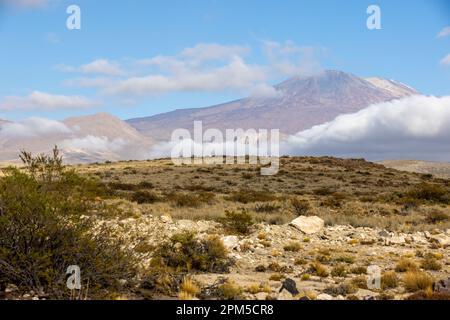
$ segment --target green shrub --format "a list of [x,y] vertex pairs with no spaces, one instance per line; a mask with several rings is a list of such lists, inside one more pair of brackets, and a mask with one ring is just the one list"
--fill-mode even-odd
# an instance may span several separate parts
[[143,181],[138,184],[138,186],[139,188],[144,189],[150,189],[154,188],[154,186],[151,182],[145,181]]
[[426,220],[428,223],[435,224],[443,222],[446,222],[450,220],[450,216],[447,214],[441,211],[432,211],[427,215]]
[[155,193],[150,191],[142,190],[133,192],[131,199],[131,200],[138,203],[139,204],[151,204],[160,201],[160,197]]
[[255,207],[255,212],[260,213],[272,213],[277,211],[280,210],[281,207],[278,205],[274,203],[263,203],[261,204],[257,204]]
[[335,296],[343,295],[344,296],[349,294],[353,294],[357,292],[357,288],[351,284],[349,283],[343,283],[337,286],[332,286],[325,288],[323,292],[330,295]]
[[251,214],[244,210],[242,211],[226,211],[225,216],[222,220],[222,223],[225,228],[232,232],[240,234],[246,234],[250,233],[251,229],[254,224],[253,218]]
[[[66,286],[66,270],[71,265],[78,265],[82,273],[82,284],[85,288],[89,284],[89,297],[101,297],[107,288],[110,293],[120,289],[119,279],[132,280],[135,274],[134,259],[129,251],[123,250],[123,243],[113,239],[111,230],[105,227],[93,233],[93,222],[89,217],[94,210],[99,210],[92,200],[94,183],[77,175],[74,171],[66,171],[59,160],[44,156],[33,157],[30,153],[23,153],[27,174],[11,167],[4,171],[4,175],[0,180],[0,284],[13,283],[26,290],[42,291],[54,298],[68,298],[70,293]],[[56,149],[54,157],[59,157]]]
[[358,267],[354,267],[351,269],[351,273],[354,274],[358,275],[367,274],[367,267],[363,266],[356,266]]
[[291,204],[291,205],[295,214],[299,216],[307,215],[310,210],[311,210],[311,206],[307,200],[303,200],[296,198],[290,200]]
[[241,190],[239,191],[234,193],[227,197],[226,196],[226,200],[242,203],[244,204],[256,202],[268,202],[273,201],[277,199],[278,198],[271,193],[267,191],[259,191],[245,190]]
[[205,203],[211,204],[215,198],[215,194],[210,192],[200,192],[196,194],[182,193],[172,193],[167,196],[168,200],[178,207],[186,207],[195,208],[200,206]]
[[290,242],[290,243],[284,246],[284,250],[290,252],[297,252],[301,250],[302,248],[301,244],[297,242]]
[[134,184],[118,182],[112,182],[108,184],[109,188],[113,189],[111,190],[128,191],[134,191],[139,189],[139,186]]
[[341,264],[332,268],[331,275],[335,277],[345,277],[347,275],[347,271],[345,266]]
[[442,265],[434,258],[428,257],[421,262],[421,267],[425,270],[438,271],[442,269]]
[[425,183],[421,183],[408,192],[407,196],[424,201],[436,203],[444,203],[446,204],[450,202],[450,197],[449,190],[442,186],[434,184]]
[[197,239],[194,233],[190,232],[183,232],[172,236],[169,240],[162,244],[155,250],[152,262],[152,266],[160,268],[170,268],[177,272],[201,271],[206,272],[216,272],[218,273],[227,272],[233,262],[228,258],[227,253],[222,241],[217,237],[212,237],[205,239]]

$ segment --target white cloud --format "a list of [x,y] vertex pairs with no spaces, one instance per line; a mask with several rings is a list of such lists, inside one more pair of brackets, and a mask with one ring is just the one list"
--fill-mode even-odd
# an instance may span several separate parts
[[0,102],[0,110],[4,111],[27,110],[46,110],[48,111],[62,109],[70,109],[89,108],[98,105],[98,103],[81,96],[54,95],[38,91],[35,91],[25,97],[13,96],[8,96],[4,98],[2,102]]
[[440,38],[450,36],[450,26],[448,26],[444,28],[438,33],[437,37]]
[[[59,70],[71,72],[99,73],[110,76],[108,80],[96,78],[72,79],[65,82],[70,85],[84,87],[103,88],[102,93],[114,95],[137,96],[160,94],[175,92],[186,92],[234,90],[244,94],[249,94],[257,96],[273,96],[277,94],[275,89],[270,87],[269,83],[282,77],[293,75],[302,75],[315,73],[321,70],[319,63],[315,58],[315,50],[310,47],[300,47],[291,42],[281,44],[276,42],[266,42],[263,46],[263,52],[266,57],[267,63],[259,64],[249,64],[245,58],[251,51],[248,46],[232,45],[227,46],[214,43],[203,43],[181,50],[178,54],[171,56],[158,55],[147,59],[135,60],[131,67],[129,65],[125,73],[118,65],[106,60],[98,60],[80,67],[73,67],[65,65],[56,66]],[[130,75],[127,77],[120,77],[126,74]]]
[[104,59],[99,59],[90,63],[83,65],[79,68],[82,73],[91,74],[102,74],[106,75],[115,76],[122,75],[123,73],[118,63],[114,62]]
[[450,65],[450,54],[447,54],[440,62],[441,64],[446,65]]
[[58,134],[68,134],[72,132],[64,123],[54,120],[47,119],[43,118],[33,117],[17,122],[12,122],[3,124],[0,130],[0,137],[12,139],[37,137],[50,136]]
[[450,96],[439,98],[438,97],[414,96],[404,99],[373,105],[357,113],[339,116],[333,121],[306,130],[288,138],[282,149],[282,154],[299,155],[331,155],[341,157],[364,157],[372,160],[391,159],[414,159],[450,161]]
[[119,63],[105,59],[98,59],[89,63],[76,67],[64,64],[55,65],[55,69],[64,72],[75,72],[87,74],[93,74],[109,76],[119,76],[125,74],[121,67]]
[[252,97],[259,98],[275,98],[279,97],[283,94],[274,87],[264,83],[261,84],[257,85],[256,85],[252,88],[250,94]]
[[127,145],[127,141],[123,139],[116,139],[110,140],[106,137],[101,137],[90,135],[83,137],[63,140],[61,143],[61,147],[64,149],[72,149],[81,150],[85,152],[118,152],[122,150]]
[[206,70],[194,70],[190,69],[183,71],[179,69],[176,75],[151,75],[143,77],[135,77],[124,80],[113,86],[106,89],[106,92],[110,94],[132,94],[139,95],[163,93],[174,91],[212,91],[228,89],[236,89],[238,90],[250,88],[257,84],[266,81],[266,75],[262,67],[245,64],[242,58],[235,56],[227,65]]
[[184,49],[180,55],[183,57],[196,61],[228,60],[236,56],[240,56],[248,54],[251,51],[249,47],[245,46],[241,46],[235,45],[228,46],[212,43],[200,43],[193,47]]
[[77,78],[65,80],[63,84],[66,86],[70,87],[89,88],[102,88],[111,86],[118,82],[113,79],[108,77],[95,77],[93,78],[84,77],[80,78]]
[[319,73],[323,70],[317,57],[317,49],[309,46],[299,46],[289,40],[284,43],[281,43],[273,41],[263,41],[263,49],[269,61],[269,67],[271,73],[284,76],[305,75],[311,75]]
[[4,4],[21,8],[39,8],[47,6],[51,1],[49,0],[1,0],[0,2],[4,3]]

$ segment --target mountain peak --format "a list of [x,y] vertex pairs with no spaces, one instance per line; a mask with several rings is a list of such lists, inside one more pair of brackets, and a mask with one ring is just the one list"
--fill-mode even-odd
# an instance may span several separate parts
[[397,81],[393,80],[384,79],[379,77],[372,77],[364,79],[376,87],[389,93],[397,98],[400,98],[405,96],[419,94],[419,92],[407,85]]
[[416,91],[404,85],[388,80],[381,79],[376,81],[364,79],[352,74],[337,70],[326,70],[313,75],[303,75],[295,76],[275,86],[280,95],[268,98],[248,98],[205,108],[173,111],[165,114],[146,118],[128,120],[130,124],[143,134],[158,140],[169,140],[172,131],[176,128],[191,129],[194,120],[203,122],[204,128],[217,128],[223,130],[230,128],[238,128],[279,129],[284,134],[292,134],[332,120],[339,115],[356,112],[371,105],[415,94]]

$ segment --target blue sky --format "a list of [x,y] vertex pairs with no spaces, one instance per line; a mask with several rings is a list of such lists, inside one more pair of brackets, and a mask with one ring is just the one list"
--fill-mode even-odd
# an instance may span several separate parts
[[[16,0],[16,6],[6,0],[0,0],[4,4],[0,9],[0,118],[14,120],[35,116],[57,119],[98,112],[110,112],[124,119],[155,114],[181,108],[202,107],[224,102],[251,94],[272,94],[267,87],[295,74],[309,74],[321,69],[336,69],[362,76],[378,76],[401,81],[428,95],[450,95],[450,55],[450,32],[444,32],[450,25],[450,0],[398,0],[394,1],[336,0],[309,1],[291,0],[164,0],[93,1],[83,0]],[[374,3],[381,8],[382,30],[367,30],[366,25],[366,8]],[[81,7],[81,30],[66,29],[67,8],[71,3]]]

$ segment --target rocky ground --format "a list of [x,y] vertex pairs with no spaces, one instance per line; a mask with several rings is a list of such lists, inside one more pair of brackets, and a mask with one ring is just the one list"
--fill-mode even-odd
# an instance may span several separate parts
[[[410,290],[405,289],[402,279],[406,272],[395,271],[399,262],[406,259],[417,265],[415,272],[426,272],[435,280],[446,280],[450,274],[450,231],[418,232],[412,234],[388,232],[382,229],[362,228],[355,228],[351,226],[334,226],[324,227],[322,219],[315,217],[301,217],[286,225],[275,225],[259,224],[254,227],[252,233],[245,236],[225,235],[220,223],[209,221],[173,220],[168,216],[159,216],[141,215],[137,213],[137,217],[129,218],[119,221],[112,220],[105,223],[115,227],[119,234],[126,235],[131,246],[142,248],[153,248],[174,234],[186,231],[195,231],[199,238],[218,233],[235,263],[230,273],[222,274],[201,273],[192,275],[201,288],[207,288],[227,279],[239,286],[242,292],[240,298],[247,299],[298,299],[305,296],[311,299],[339,300],[348,299],[403,299],[411,295]],[[368,290],[367,285],[367,267],[372,265],[379,266],[382,273],[395,272],[398,280],[396,285],[390,288]],[[441,266],[439,270],[423,270],[420,263],[427,255],[432,254]],[[141,249],[140,256],[143,268],[149,264],[152,254]],[[293,294],[286,290],[280,290],[287,279],[293,280],[296,288]],[[318,262],[325,268],[325,274],[311,269],[311,265]]]

